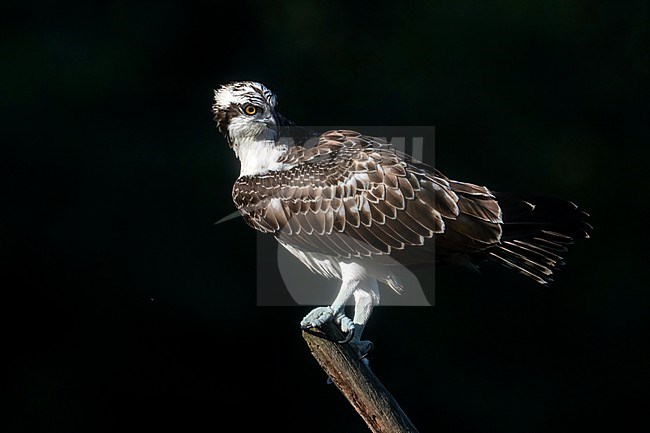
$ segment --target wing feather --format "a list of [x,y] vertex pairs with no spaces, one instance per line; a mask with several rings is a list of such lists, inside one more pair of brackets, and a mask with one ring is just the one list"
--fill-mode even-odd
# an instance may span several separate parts
[[[241,176],[233,186],[233,199],[248,223],[259,231],[274,233],[284,243],[301,251],[318,253],[336,257],[380,257],[389,254],[405,264],[434,263],[442,256],[478,251],[500,241],[500,208],[487,188],[460,182],[451,181],[439,172],[400,153],[384,141],[351,131],[339,130],[324,133],[313,148],[292,147],[280,160],[291,168],[267,173],[263,176]],[[550,233],[543,238],[549,242],[548,250],[560,244],[562,239]],[[527,245],[515,247],[510,245],[515,254]],[[434,248],[434,238],[441,247]]]

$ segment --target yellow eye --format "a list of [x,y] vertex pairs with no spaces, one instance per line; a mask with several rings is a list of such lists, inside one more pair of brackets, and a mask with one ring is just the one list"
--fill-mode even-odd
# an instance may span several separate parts
[[253,115],[257,113],[257,107],[256,107],[253,105],[248,105],[244,108],[244,112],[248,115]]

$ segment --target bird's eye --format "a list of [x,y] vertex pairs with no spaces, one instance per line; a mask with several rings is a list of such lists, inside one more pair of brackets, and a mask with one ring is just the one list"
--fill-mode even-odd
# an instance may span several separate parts
[[258,109],[253,105],[250,104],[246,106],[245,105],[244,110],[245,114],[249,115],[253,115],[256,114]]

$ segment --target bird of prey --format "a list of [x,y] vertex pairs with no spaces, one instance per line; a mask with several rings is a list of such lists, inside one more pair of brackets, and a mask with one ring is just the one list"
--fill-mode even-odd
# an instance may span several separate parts
[[[393,270],[396,264],[407,266],[433,266],[447,264],[473,265],[481,260],[492,260],[541,284],[547,284],[556,267],[563,264],[561,255],[576,237],[588,237],[590,226],[585,221],[588,215],[571,202],[556,199],[498,193],[483,186],[451,179],[437,170],[395,149],[386,141],[349,130],[332,130],[319,135],[305,134],[318,142],[312,147],[293,145],[282,139],[293,124],[276,110],[277,98],[267,87],[257,82],[241,81],[223,85],[215,91],[213,108],[218,128],[241,163],[241,172],[233,187],[233,201],[247,223],[260,232],[273,234],[279,243],[315,273],[341,280],[340,290],[331,305],[312,309],[301,322],[302,328],[316,327],[333,320],[347,336],[347,340],[362,358],[372,347],[372,342],[361,340],[363,329],[380,298],[378,282],[400,292],[402,287]],[[345,305],[353,300],[354,317],[346,316]]]

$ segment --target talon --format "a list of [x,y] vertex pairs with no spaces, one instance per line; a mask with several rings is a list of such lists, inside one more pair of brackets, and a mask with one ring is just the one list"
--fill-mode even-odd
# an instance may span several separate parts
[[352,329],[355,326],[352,320],[353,319],[348,318],[343,312],[341,312],[336,315],[335,319],[335,323],[340,327],[341,331],[347,334],[351,328]]
[[300,324],[300,328],[304,330],[309,329],[316,327],[316,326],[313,322],[309,321],[307,321],[304,319],[303,319]]
[[370,341],[367,350],[360,356],[359,360],[367,360],[367,356],[369,355],[370,351],[372,351],[374,347],[374,344],[371,342]]
[[346,344],[350,342],[353,338],[355,333],[355,329],[353,326],[348,332],[343,340],[338,341],[339,344]]
[[313,310],[306,316],[302,320],[300,324],[302,329],[307,329],[311,328],[318,327],[329,321],[333,319],[333,313],[334,313],[330,307],[318,307]]

